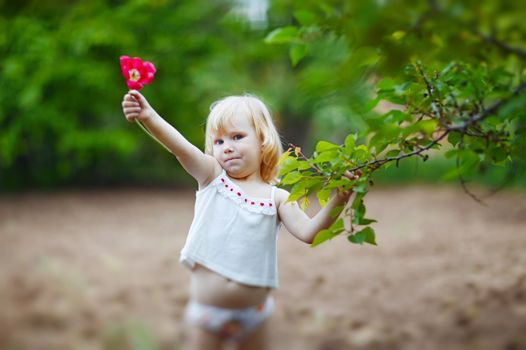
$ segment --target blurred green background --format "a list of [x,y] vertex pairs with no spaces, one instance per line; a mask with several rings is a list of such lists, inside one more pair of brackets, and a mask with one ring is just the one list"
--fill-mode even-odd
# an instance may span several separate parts
[[[400,71],[411,55],[431,50],[423,42],[441,49],[442,58],[447,59],[456,55],[470,56],[469,50],[459,51],[466,43],[443,44],[442,39],[459,28],[443,25],[435,33],[402,47],[387,40],[402,24],[418,20],[417,13],[424,13],[428,2],[370,1],[350,5],[357,15],[353,18],[340,18],[343,31],[353,26],[357,42],[367,49],[352,52],[353,46],[335,37],[318,41],[300,55],[306,57],[297,64],[287,45],[269,45],[263,40],[274,28],[309,20],[309,13],[328,11],[342,1],[239,1],[213,0],[172,1],[166,0],[12,1],[0,0],[0,191],[78,187],[119,186],[190,186],[194,183],[171,155],[145,135],[138,127],[125,121],[121,109],[121,100],[127,89],[119,67],[119,55],[138,56],[155,64],[157,71],[154,81],[142,90],[156,110],[193,143],[201,147],[204,137],[204,123],[210,104],[223,96],[248,92],[260,96],[271,108],[286,145],[290,143],[301,146],[308,153],[320,138],[340,143],[348,133],[362,131],[366,126],[367,114],[365,107],[373,92],[361,73],[363,65],[379,61],[379,73]],[[403,160],[398,169],[394,167],[379,172],[376,178],[379,183],[425,181],[437,181],[443,172],[455,164],[438,156],[423,164],[420,160]],[[501,5],[479,5],[474,2],[454,6],[449,2],[459,19],[469,22],[475,15],[489,21],[493,12],[504,23],[518,23],[516,5],[506,1]],[[495,186],[505,178],[508,169],[492,169],[471,179]],[[520,174],[512,184],[526,186],[526,176]],[[377,57],[378,47],[382,46],[389,59]]]

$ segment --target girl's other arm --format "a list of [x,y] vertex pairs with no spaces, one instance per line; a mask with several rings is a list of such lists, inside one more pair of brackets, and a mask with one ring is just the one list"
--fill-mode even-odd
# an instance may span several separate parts
[[290,194],[287,190],[279,189],[276,193],[279,205],[278,212],[280,219],[291,234],[300,240],[306,243],[311,244],[318,232],[329,227],[336,219],[331,216],[332,209],[342,205],[348,201],[350,197],[351,191],[344,193],[336,193],[329,201],[326,206],[321,209],[313,218],[309,217],[299,206],[297,202],[286,202]]
[[219,164],[212,156],[205,154],[199,149],[188,141],[183,135],[161,117],[149,104],[142,94],[137,91],[133,90],[125,95],[122,103],[123,111],[127,120],[132,122],[136,119],[142,122],[149,131],[174,154],[185,170],[193,177],[197,180],[200,186],[204,186],[216,176],[218,175],[221,169]]
[[[310,218],[299,206],[297,202],[286,202],[290,194],[285,190],[279,189],[276,194],[277,195],[278,213],[287,230],[297,238],[306,243],[311,244],[318,232],[329,227],[338,217],[331,217],[331,211],[337,207],[346,204],[352,194],[351,189],[345,192],[337,190],[334,196],[329,201],[326,206],[321,209],[314,217]],[[344,177],[353,180],[357,180],[362,174],[360,170],[356,170],[356,172],[352,173],[348,171],[344,172]]]

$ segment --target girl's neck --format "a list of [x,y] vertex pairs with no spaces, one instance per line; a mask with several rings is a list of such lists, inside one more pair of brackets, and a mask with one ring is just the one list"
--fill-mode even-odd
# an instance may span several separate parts
[[232,175],[225,171],[226,175],[232,180],[235,182],[254,183],[265,183],[261,177],[259,171],[256,171],[247,175],[237,177]]

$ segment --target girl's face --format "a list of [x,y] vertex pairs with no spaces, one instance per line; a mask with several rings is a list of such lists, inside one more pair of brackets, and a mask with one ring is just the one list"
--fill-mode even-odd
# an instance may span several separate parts
[[213,155],[219,162],[222,167],[227,171],[228,175],[234,178],[242,179],[255,176],[260,177],[261,146],[261,142],[257,136],[249,118],[242,115],[236,115],[227,123],[214,135],[213,142]]

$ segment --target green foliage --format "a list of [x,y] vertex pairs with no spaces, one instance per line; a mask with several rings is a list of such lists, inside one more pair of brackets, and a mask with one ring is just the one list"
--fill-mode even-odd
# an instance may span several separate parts
[[[365,218],[364,198],[372,181],[374,173],[410,158],[428,159],[430,150],[454,161],[454,165],[442,175],[443,180],[458,179],[464,187],[466,177],[491,168],[506,168],[512,175],[525,170],[526,118],[526,48],[520,38],[526,34],[526,25],[519,15],[521,6],[515,2],[468,1],[461,4],[445,1],[418,1],[409,6],[401,1],[380,2],[376,1],[348,2],[331,0],[307,1],[275,1],[272,10],[281,20],[265,39],[269,43],[289,45],[293,65],[297,66],[299,76],[306,75],[311,78],[300,82],[299,90],[316,96],[319,105],[332,104],[332,110],[346,111],[348,123],[347,138],[340,127],[330,141],[318,141],[312,156],[306,157],[293,146],[284,159],[281,174],[285,180],[295,179],[290,193],[293,200],[316,193],[321,205],[326,203],[330,189],[351,190],[356,194],[351,208],[343,211],[347,227],[339,220],[316,237],[314,244],[319,244],[343,232],[347,233],[350,242],[376,244],[374,230],[369,225],[375,221]],[[347,181],[342,175],[347,171],[359,171],[363,172],[358,180]],[[292,53],[298,45],[306,46],[301,55]],[[357,233],[355,226],[362,226]]]
[[[143,92],[158,111],[196,145],[203,145],[202,125],[212,102],[228,94],[238,94],[248,91],[265,96],[271,103],[282,98],[282,91],[292,91],[287,82],[288,59],[276,54],[281,49],[263,44],[264,32],[251,30],[246,21],[236,18],[230,1],[121,1],[95,0],[70,2],[61,0],[49,1],[22,1],[0,2],[0,141],[0,190],[71,185],[93,186],[137,182],[148,184],[179,183],[177,177],[187,179],[178,163],[149,139],[135,126],[127,123],[123,117],[120,104],[127,89],[119,67],[119,55],[139,56],[156,64],[157,74],[152,84],[144,88]],[[281,83],[274,76],[281,67],[287,67],[279,74]]]

